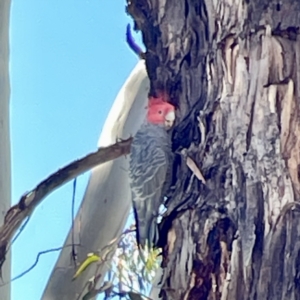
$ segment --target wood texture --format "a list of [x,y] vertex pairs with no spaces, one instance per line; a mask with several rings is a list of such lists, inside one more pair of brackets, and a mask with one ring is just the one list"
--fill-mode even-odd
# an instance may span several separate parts
[[128,4],[128,12],[135,18],[136,28],[141,29],[146,49],[146,63],[152,94],[161,89],[167,90],[172,96],[172,102],[178,106],[177,125],[174,131],[173,141],[174,151],[185,149],[200,169],[206,180],[205,186],[192,175],[180,158],[176,162],[175,189],[167,204],[167,211],[162,221],[160,245],[164,248],[162,282],[160,296],[165,299],[300,299],[300,255],[300,229],[298,204],[300,193],[300,47],[299,35],[300,13],[300,2],[295,0],[269,1],[213,0],[131,0]]

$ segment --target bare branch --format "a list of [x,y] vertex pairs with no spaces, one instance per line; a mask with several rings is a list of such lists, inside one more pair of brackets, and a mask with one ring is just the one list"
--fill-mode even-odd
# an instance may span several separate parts
[[72,210],[71,208],[72,214],[72,223],[71,227],[72,233],[72,253],[71,251],[72,256],[72,260],[74,264],[75,268],[77,265],[77,250],[75,246],[75,235],[74,228],[75,210],[75,204],[76,186],[76,181],[77,183],[76,177],[73,182],[73,187],[72,204]]
[[133,138],[118,142],[108,147],[99,148],[97,152],[92,153],[84,157],[69,164],[48,177],[37,185],[36,188],[22,196],[18,204],[11,207],[6,214],[4,219],[4,223],[0,228],[0,270],[5,260],[6,248],[10,240],[23,221],[32,214],[34,210],[41,202],[44,198],[55,190],[76,177],[96,166],[115,159],[119,157],[130,153],[130,146]]

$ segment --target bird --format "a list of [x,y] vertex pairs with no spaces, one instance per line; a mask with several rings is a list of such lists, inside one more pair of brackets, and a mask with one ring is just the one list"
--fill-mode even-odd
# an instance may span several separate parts
[[171,147],[171,138],[169,131],[172,127],[175,121],[175,107],[167,101],[168,97],[164,93],[160,93],[157,97],[149,97],[148,101],[147,114],[146,119],[133,138],[131,146],[129,165],[129,175],[134,215],[136,222],[136,237],[139,248],[145,249],[146,244],[149,250],[154,248],[159,238],[157,221],[160,205],[164,203],[164,199],[172,181],[172,171],[173,155]]

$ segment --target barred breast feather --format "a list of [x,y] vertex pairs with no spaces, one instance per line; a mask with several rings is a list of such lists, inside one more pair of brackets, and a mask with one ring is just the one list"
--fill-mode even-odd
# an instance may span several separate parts
[[139,245],[144,248],[147,240],[148,247],[152,248],[157,241],[158,237],[157,224],[157,220],[160,205],[163,204],[165,195],[171,183],[171,166],[172,162],[171,141],[170,137],[164,127],[159,125],[146,123],[140,129],[135,136],[131,148],[129,174],[133,205],[137,229],[137,240]]

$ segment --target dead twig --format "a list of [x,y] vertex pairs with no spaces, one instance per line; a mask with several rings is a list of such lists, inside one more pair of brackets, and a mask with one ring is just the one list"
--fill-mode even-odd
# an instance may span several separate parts
[[4,219],[4,223],[0,228],[0,271],[5,259],[6,248],[11,239],[24,220],[31,215],[34,210],[41,202],[45,197],[61,186],[85,172],[96,166],[115,159],[119,157],[130,153],[130,146],[133,138],[129,138],[129,139],[119,142],[107,147],[99,148],[97,152],[92,153],[82,158],[71,163],[57,171],[41,182],[31,191],[23,195],[18,203],[10,208],[6,214]]

